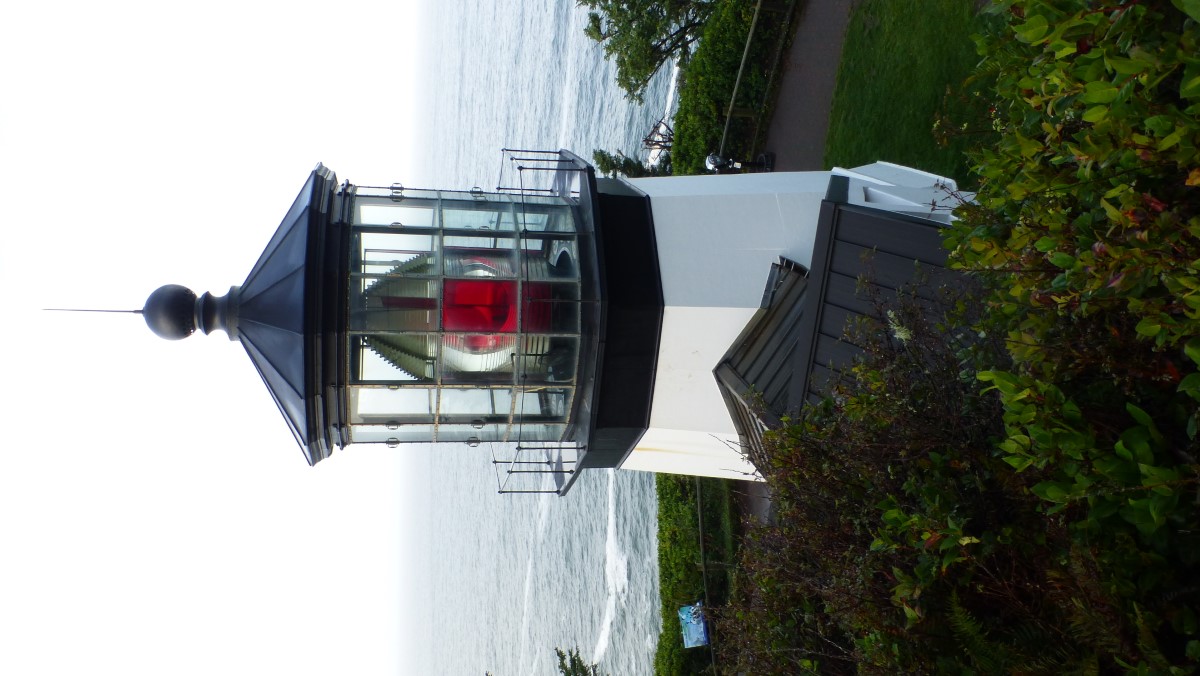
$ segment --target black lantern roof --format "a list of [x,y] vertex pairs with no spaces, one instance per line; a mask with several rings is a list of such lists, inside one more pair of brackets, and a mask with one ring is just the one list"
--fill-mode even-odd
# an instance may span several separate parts
[[336,179],[332,171],[318,164],[241,287],[238,295],[237,338],[243,345],[302,448],[310,465],[328,456],[331,449],[321,450],[314,437],[321,437],[320,427],[311,417],[309,407],[315,393],[306,379],[306,364],[316,357],[306,337],[312,327],[319,324],[312,297],[317,290],[316,270],[308,270],[309,254],[316,255],[329,219],[330,203]]
[[207,334],[219,328],[243,345],[311,465],[329,456],[336,441],[327,437],[323,403],[321,335],[328,283],[324,251],[330,224],[336,177],[327,167],[317,165],[241,287],[232,287],[224,298],[206,293],[198,298],[189,289],[176,285],[165,285],[150,296],[142,312],[151,330],[165,339],[181,339],[198,328]]

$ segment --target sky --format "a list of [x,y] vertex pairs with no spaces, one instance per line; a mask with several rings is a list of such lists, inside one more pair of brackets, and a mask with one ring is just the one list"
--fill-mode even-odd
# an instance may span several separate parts
[[0,164],[4,219],[0,259],[3,419],[9,435],[0,469],[0,674],[378,674],[415,673],[424,624],[405,610],[415,592],[407,580],[421,564],[411,537],[424,514],[418,482],[426,457],[363,446],[310,468],[241,347],[219,332],[174,343],[155,338],[137,315],[44,313],[46,307],[138,309],[152,290],[169,282],[219,294],[243,280],[315,164],[321,161],[355,184],[423,184],[421,134],[421,8],[418,0],[266,3],[251,0],[188,2],[9,2],[0,25]]

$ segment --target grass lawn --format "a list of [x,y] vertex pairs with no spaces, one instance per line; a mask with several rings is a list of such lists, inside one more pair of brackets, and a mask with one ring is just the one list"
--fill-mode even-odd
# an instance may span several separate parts
[[[730,481],[672,475],[659,475],[656,479],[658,502],[660,588],[663,622],[655,662],[655,673],[660,676],[700,673],[711,666],[711,652],[705,648],[684,649],[677,612],[680,607],[704,599],[707,606],[726,603],[730,593],[729,568],[724,564],[734,559],[735,533]],[[697,486],[700,492],[700,504],[704,531],[701,535],[697,518]],[[707,564],[707,600],[704,577],[700,568],[702,540],[704,560]]]
[[824,165],[850,167],[881,160],[904,164],[964,181],[968,176],[965,150],[981,138],[967,134],[949,135],[947,145],[937,143],[933,126],[943,112],[960,124],[973,118],[972,109],[983,113],[981,99],[961,96],[961,85],[979,61],[971,36],[981,30],[983,18],[976,15],[974,0],[864,0],[854,11],[846,36],[832,109]]

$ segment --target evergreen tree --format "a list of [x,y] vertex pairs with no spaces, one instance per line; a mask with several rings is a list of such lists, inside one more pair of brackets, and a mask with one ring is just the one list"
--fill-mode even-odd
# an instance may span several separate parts
[[685,62],[690,47],[699,37],[701,27],[713,10],[713,0],[578,0],[578,4],[590,10],[584,34],[603,45],[606,57],[614,61],[617,68],[617,83],[627,94],[627,98],[640,102],[650,80],[668,59],[675,58]]
[[597,664],[587,665],[579,655],[578,649],[571,649],[568,653],[564,653],[561,649],[555,648],[558,659],[558,669],[563,676],[603,676],[598,670]]
[[593,154],[593,162],[597,170],[605,176],[621,175],[631,178],[670,175],[670,154],[665,155],[656,166],[649,166],[633,158],[628,157],[622,152],[611,153],[601,150],[596,150]]

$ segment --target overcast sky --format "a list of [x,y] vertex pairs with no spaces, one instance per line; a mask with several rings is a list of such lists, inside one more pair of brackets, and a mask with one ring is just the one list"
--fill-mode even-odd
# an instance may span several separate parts
[[153,288],[169,282],[219,294],[241,282],[318,160],[356,184],[422,183],[420,133],[421,59],[418,0],[380,2],[8,2],[0,26],[0,143],[4,222],[0,257],[5,425],[8,435],[0,478],[0,674],[388,674],[406,671],[419,651],[404,642],[422,623],[403,611],[413,592],[405,582],[413,557],[409,539],[424,503],[402,477],[422,471],[423,456],[363,446],[310,469],[241,347],[219,333],[170,344],[151,335],[139,316],[42,313],[42,307],[139,308]]

